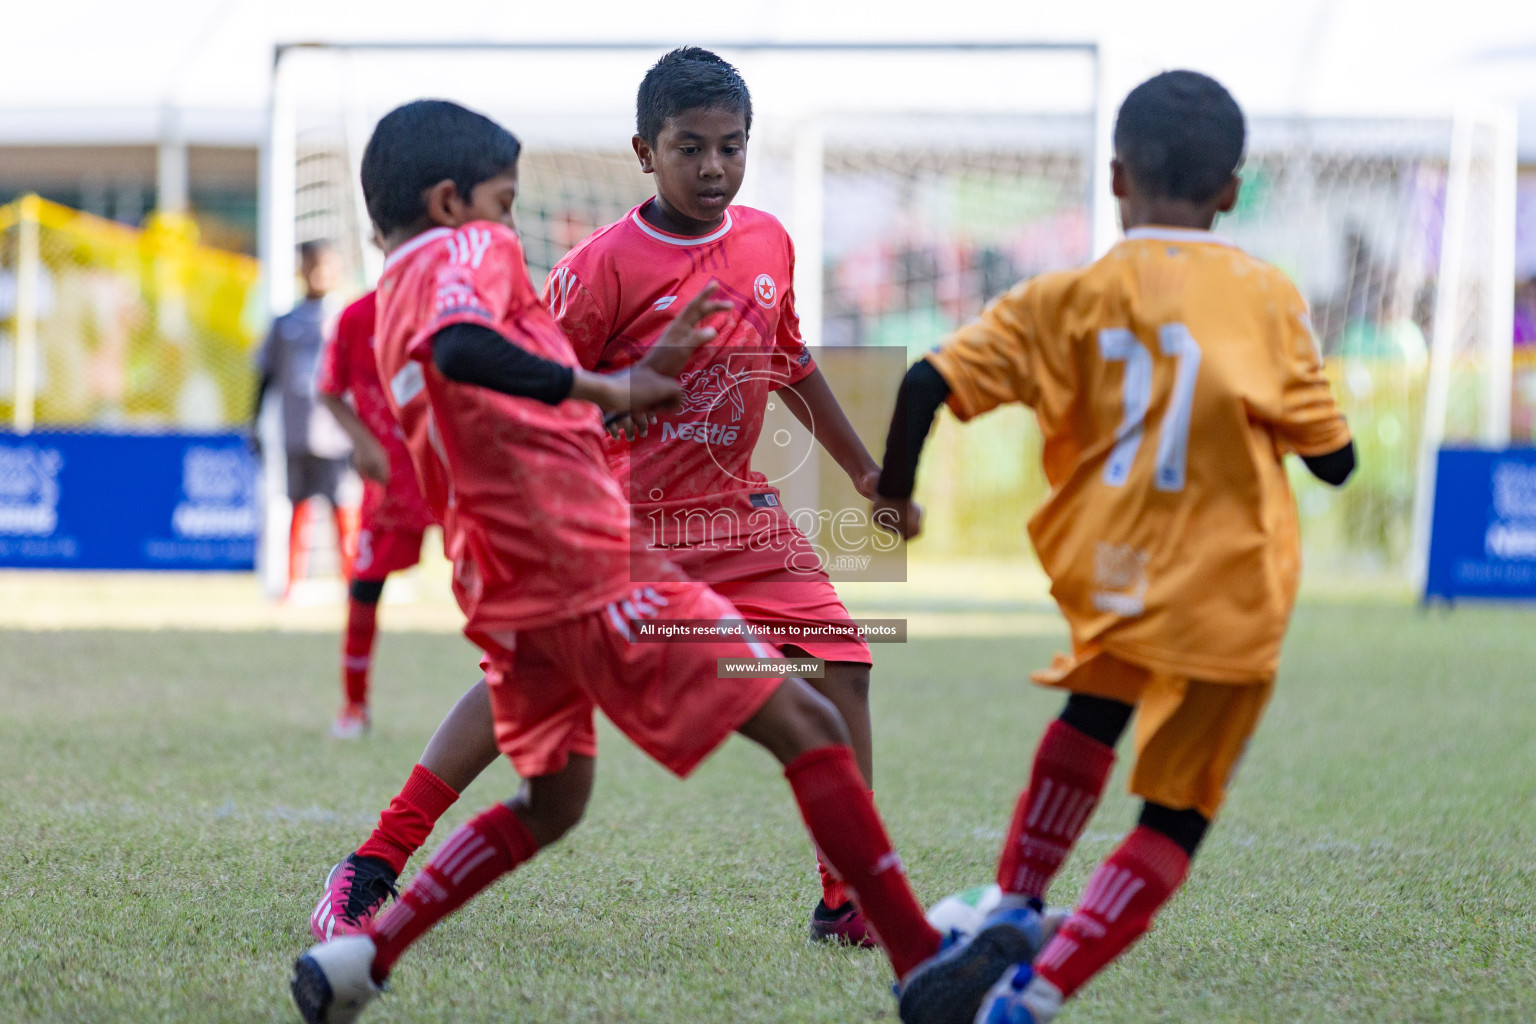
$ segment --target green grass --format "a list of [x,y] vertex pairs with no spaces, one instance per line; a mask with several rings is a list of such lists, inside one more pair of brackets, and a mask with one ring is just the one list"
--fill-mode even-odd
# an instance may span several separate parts
[[[474,677],[474,652],[457,637],[385,633],[380,645],[375,733],[367,742],[344,746],[321,739],[334,700],[333,637],[271,633],[0,632],[0,1021],[295,1021],[284,983],[324,870],[363,837],[447,706]],[[1536,1014],[1536,745],[1536,632],[1527,613],[1466,607],[1446,616],[1381,605],[1313,604],[1297,614],[1281,682],[1225,813],[1157,929],[1064,1012],[1062,1022],[1225,1021],[1530,1021]],[[572,836],[445,924],[406,956],[370,1021],[894,1021],[887,968],[877,954],[810,947],[802,933],[814,895],[813,866],[788,791],[765,755],[735,740],[686,784],[672,780],[608,730],[591,814]],[[876,650],[877,795],[924,902],[989,878],[1002,829],[1037,736],[1060,699],[1024,683],[1027,668],[1048,662],[1051,638],[930,640]],[[1053,895],[1068,901],[1135,815],[1119,778]],[[451,825],[512,791],[513,774],[498,764],[449,813]]]

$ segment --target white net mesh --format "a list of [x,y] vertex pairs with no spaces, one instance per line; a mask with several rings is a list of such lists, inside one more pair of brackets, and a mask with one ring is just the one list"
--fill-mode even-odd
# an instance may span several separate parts
[[1219,227],[1249,250],[1277,264],[1294,279],[1311,306],[1314,329],[1336,385],[1336,393],[1355,433],[1360,469],[1349,487],[1337,491],[1317,483],[1298,468],[1293,476],[1314,566],[1334,571],[1346,568],[1397,571],[1408,554],[1419,441],[1443,222],[1449,131],[1448,122],[1289,122],[1256,125],[1239,206]]

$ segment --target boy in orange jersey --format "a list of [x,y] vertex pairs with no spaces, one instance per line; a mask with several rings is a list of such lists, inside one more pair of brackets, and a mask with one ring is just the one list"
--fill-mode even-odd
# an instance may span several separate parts
[[583,816],[596,776],[596,709],[667,769],[684,777],[735,731],[760,744],[781,762],[809,834],[861,904],[899,979],[937,950],[940,941],[917,904],[865,786],[837,709],[798,678],[737,678],[716,668],[719,657],[742,657],[755,665],[775,655],[746,631],[700,644],[658,645],[632,642],[635,621],[705,620],[739,632],[742,618],[730,602],[633,540],[631,512],[604,459],[598,410],[648,412],[680,408],[684,393],[673,376],[692,351],[716,336],[699,319],[729,310],[708,282],[681,299],[682,312],[664,328],[654,354],[610,376],[584,370],[533,288],[512,222],[520,144],[491,120],[446,101],[417,101],[382,118],[363,155],[362,180],[368,209],[389,254],[378,288],[377,366],[428,504],[442,525],[466,635],[482,649],[496,742],[525,781],[519,794],[480,813],[449,836],[394,904],[365,931],[317,944],[296,961],[290,992],[308,1024],[348,1024],[377,996],[400,955],[437,923],[565,834]]
[[[609,442],[604,454],[628,495],[646,539],[693,579],[707,582],[755,625],[795,628],[848,622],[847,613],[812,547],[779,501],[779,492],[750,463],[771,393],[777,391],[866,497],[873,498],[879,468],[853,429],[800,337],[793,301],[793,246],[783,226],[767,212],[732,204],[745,174],[751,118],[751,96],[736,69],[709,51],[687,46],[664,55],[646,74],[638,92],[635,148],[642,170],[655,176],[657,195],[582,241],[552,269],[544,299],[585,369],[608,372],[631,365],[647,353],[680,298],[712,281],[733,306],[716,338],[693,355],[681,377],[686,396],[683,410]],[[407,859],[426,839],[437,818],[496,756],[489,704],[472,690],[451,710],[369,840],[332,870],[310,920],[317,938],[362,928],[386,900]],[[869,703],[870,651],[862,639],[832,637],[786,646],[788,655],[825,659],[825,676],[810,683],[838,708],[866,783],[873,777]],[[809,916],[812,939],[874,945],[861,914],[839,880],[820,861],[821,897]]]
[[[937,407],[945,402],[964,421],[1010,401],[1033,407],[1044,438],[1043,463],[1052,491],[1030,521],[1030,534],[1071,631],[1073,651],[1034,679],[1069,693],[1065,711],[1045,731],[1002,849],[997,879],[1004,902],[972,940],[954,942],[910,976],[901,988],[901,1019],[909,1024],[1048,1024],[1068,998],[1149,928],[1154,915],[1180,886],[1271,692],[1300,569],[1297,518],[1281,458],[1295,451],[1318,478],[1340,485],[1355,466],[1351,436],[1330,392],[1302,298],[1284,275],[1208,231],[1217,215],[1234,207],[1245,135],[1242,112],[1224,88],[1204,75],[1178,70],[1157,76],[1130,92],[1117,117],[1112,180],[1127,237],[1093,265],[1022,282],[907,373],[891,428],[876,514],[909,538],[921,528],[910,498],[917,459]],[[1134,711],[1138,719],[1130,790],[1145,800],[1138,824],[1092,877],[1075,911],[1049,937],[1041,932],[1046,889],[1095,809],[1114,762],[1113,748]]]

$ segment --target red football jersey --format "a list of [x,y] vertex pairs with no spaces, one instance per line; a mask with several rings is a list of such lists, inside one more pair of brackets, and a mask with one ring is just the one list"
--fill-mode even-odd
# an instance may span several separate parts
[[694,354],[680,378],[686,392],[683,410],[663,416],[643,438],[607,442],[609,466],[625,488],[651,543],[668,545],[730,540],[788,526],[776,489],[750,467],[750,458],[761,431],[769,392],[801,380],[816,368],[800,336],[792,289],[794,250],[787,232],[774,216],[748,207],[730,206],[719,229],[705,237],[676,236],[653,227],[642,219],[643,202],[622,219],[593,233],[556,265],[546,283],[545,300],[584,367],[602,372],[631,365],[656,341],[676,313],[710,281],[718,283],[715,298],[733,302],[735,310],[715,320],[719,336]]
[[536,355],[567,365],[577,364],[570,345],[534,292],[516,234],[502,225],[478,221],[454,231],[442,227],[425,232],[391,254],[379,285],[378,363],[388,400],[402,429],[429,506],[442,522],[447,553],[455,567],[454,590],[469,619],[470,636],[533,628],[571,619],[629,596],[633,571],[642,579],[678,577],[657,556],[631,551],[631,514],[623,494],[605,465],[598,409],[573,399],[553,406],[445,379],[432,363],[432,336],[450,324],[471,323],[488,327]]
[[376,294],[371,291],[344,309],[322,352],[317,380],[317,391],[342,398],[349,396],[358,416],[378,440],[389,458],[389,480],[386,486],[364,479],[364,528],[373,530],[419,532],[435,522],[422,494],[400,427],[389,407],[379,377],[374,350]]

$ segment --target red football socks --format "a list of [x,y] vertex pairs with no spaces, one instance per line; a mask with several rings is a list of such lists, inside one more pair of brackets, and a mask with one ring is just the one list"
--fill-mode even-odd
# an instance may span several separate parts
[[1190,861],[1184,850],[1169,837],[1142,826],[1136,827],[1093,875],[1077,908],[1033,961],[1036,974],[1060,990],[1063,998],[1071,995],[1149,929],[1154,915],[1185,879]]
[[423,934],[502,876],[533,857],[538,847],[525,825],[504,804],[496,804],[456,830],[432,857],[395,904],[379,918],[369,932],[377,947],[371,973],[375,983],[382,983],[401,954]]
[[333,518],[336,535],[336,544],[342,579],[350,580],[353,575],[354,564],[357,551],[357,538],[360,526],[360,508],[336,505],[333,509]]
[[385,860],[398,875],[409,859],[427,840],[437,821],[458,798],[459,793],[425,767],[417,763],[413,769],[405,785],[380,816],[379,823],[367,841],[356,851],[359,856],[371,856]]
[[829,909],[836,909],[845,905],[850,899],[846,888],[827,866],[824,858],[818,849],[816,855],[817,867],[823,890],[822,901]]
[[1028,787],[1021,793],[1000,859],[997,881],[1004,893],[1043,898],[1051,880],[1072,849],[1097,805],[1115,762],[1114,750],[1057,719],[1049,725],[1037,750]]
[[786,767],[785,772],[809,832],[829,867],[843,882],[887,952],[898,979],[936,952],[942,939],[927,922],[922,907],[917,903],[848,746],[836,745],[805,752]]
[[347,702],[356,705],[367,704],[372,650],[374,645],[377,625],[377,603],[362,602],[352,597],[349,601],[346,629],[344,634],[342,664],[344,689]]
[[308,499],[293,504],[290,522],[288,587],[307,577],[309,564],[309,523],[312,504]]

